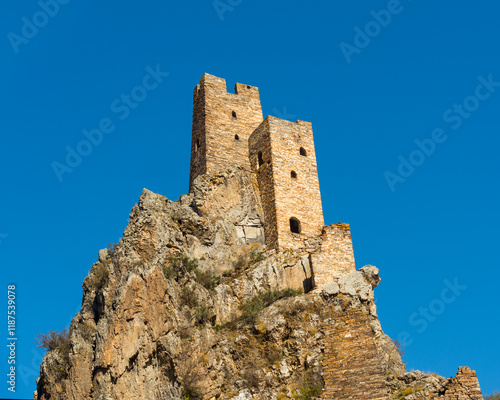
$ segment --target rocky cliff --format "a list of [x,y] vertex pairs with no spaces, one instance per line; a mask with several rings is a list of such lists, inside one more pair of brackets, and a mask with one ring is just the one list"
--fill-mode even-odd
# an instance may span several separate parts
[[462,367],[456,377],[448,380],[416,371],[407,373],[394,343],[383,333],[376,312],[373,291],[380,281],[377,267],[366,266],[326,285],[322,291],[314,291],[314,267],[311,263],[310,251],[321,251],[321,239],[309,241],[307,249],[265,250],[262,207],[254,175],[237,169],[213,175],[200,176],[194,181],[191,193],[173,201],[145,189],[130,215],[129,223],[119,244],[99,252],[99,258],[84,281],[82,307],[71,323],[68,350],[55,349],[47,353],[42,363],[34,400],[189,399],[358,399],[421,398],[451,400],[482,399],[475,373]]

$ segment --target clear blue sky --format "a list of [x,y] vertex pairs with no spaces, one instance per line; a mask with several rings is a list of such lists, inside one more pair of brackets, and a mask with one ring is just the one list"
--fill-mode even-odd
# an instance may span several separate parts
[[[10,2],[0,14],[1,95],[0,102],[0,171],[2,178],[0,205],[1,313],[6,321],[8,282],[17,284],[17,390],[14,397],[2,382],[0,397],[31,398],[41,358],[34,339],[37,333],[66,328],[81,304],[81,285],[100,249],[121,238],[130,211],[144,187],[175,200],[188,189],[192,91],[204,71],[225,78],[231,91],[236,81],[260,87],[264,113],[313,122],[326,224],[343,221],[351,224],[357,267],[372,263],[380,268],[382,281],[376,292],[378,310],[384,331],[394,338],[407,335],[407,368],[436,372],[449,378],[461,364],[477,370],[484,393],[500,390],[498,283],[500,279],[499,240],[500,86],[500,5],[497,1],[466,2],[417,0],[356,2],[231,0],[212,1],[174,2],[151,0],[136,3],[60,0],[59,8],[44,6],[52,16],[45,15],[39,2]],[[80,145],[79,151],[87,155],[67,166],[68,145],[74,151],[85,137],[83,131],[100,127],[112,131],[90,148]],[[148,66],[163,73],[142,87]],[[0,362],[2,377],[7,370],[7,348],[2,346]],[[139,101],[125,100],[130,93]],[[0,338],[8,334],[5,323]],[[58,162],[59,178],[52,163]]]

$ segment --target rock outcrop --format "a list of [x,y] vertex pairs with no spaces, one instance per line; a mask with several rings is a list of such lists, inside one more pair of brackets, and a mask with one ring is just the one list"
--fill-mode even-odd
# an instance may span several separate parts
[[129,223],[119,244],[99,252],[99,258],[84,281],[82,307],[71,323],[69,336],[70,352],[65,357],[57,349],[49,352],[43,359],[35,400],[194,399],[352,399],[427,398],[449,400],[482,399],[475,373],[462,367],[457,376],[448,380],[415,372],[407,373],[396,346],[383,332],[376,312],[373,291],[380,281],[378,268],[366,266],[325,285],[321,291],[314,291],[314,266],[311,261],[311,253],[321,251],[321,239],[309,241],[307,249],[266,250],[263,225],[264,217],[254,176],[250,173],[236,169],[217,174],[200,176],[193,182],[192,191],[175,202],[145,189],[130,215]]

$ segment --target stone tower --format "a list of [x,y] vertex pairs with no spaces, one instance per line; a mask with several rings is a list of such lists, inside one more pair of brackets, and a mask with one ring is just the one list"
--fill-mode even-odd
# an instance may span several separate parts
[[256,172],[264,208],[266,243],[270,248],[302,248],[304,239],[319,236],[322,232],[324,224],[313,136],[311,123],[303,121],[292,122],[268,116],[251,135],[249,141],[249,154],[251,169]]
[[235,94],[227,92],[225,79],[219,78],[205,73],[196,87],[194,93],[192,136],[190,175],[190,191],[194,179],[199,175],[216,172],[229,168],[241,167],[249,171],[250,167],[248,156],[248,139],[251,134],[262,122],[263,118],[258,88],[237,83],[235,87]]
[[238,168],[251,172],[256,176],[265,218],[264,225],[266,247],[275,249],[298,248],[308,248],[307,239],[315,238],[319,240],[320,251],[308,250],[312,263],[318,265],[314,272],[318,287],[355,269],[350,230],[348,224],[338,224],[324,227],[323,215],[312,127],[311,123],[303,121],[292,122],[269,116],[263,120],[258,87],[236,83],[235,94],[227,92],[225,80],[205,73],[194,91],[193,121],[191,154],[190,191],[195,178],[200,175]]

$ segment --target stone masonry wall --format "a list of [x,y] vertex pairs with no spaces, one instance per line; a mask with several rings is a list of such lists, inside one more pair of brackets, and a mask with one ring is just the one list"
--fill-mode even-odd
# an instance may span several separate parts
[[241,167],[246,170],[250,170],[248,155],[248,139],[250,135],[263,120],[259,92],[257,87],[236,83],[235,88],[235,94],[227,92],[225,80],[205,73],[194,91],[190,181],[190,191],[194,179],[201,174],[217,172],[229,168]]
[[325,352],[323,360],[323,377],[325,381],[325,388],[320,398],[326,400],[388,400],[389,396],[385,384],[385,371],[382,369],[369,320],[368,312],[361,307],[348,310],[336,315],[334,325],[325,327]]
[[[257,171],[260,190],[266,218],[266,225],[270,221],[275,221],[275,232],[269,236],[266,231],[269,247],[290,248],[302,248],[304,239],[320,236],[324,224],[312,129],[311,123],[303,121],[292,122],[268,116],[255,132],[250,136],[249,143],[250,163],[253,171]],[[290,220],[292,217],[300,220],[301,234],[292,233],[290,229]],[[259,167],[258,156],[261,151],[264,164]],[[305,149],[306,155],[300,155],[300,148]],[[293,171],[296,177],[291,176]]]
[[483,400],[483,398],[478,380],[475,371],[473,371],[468,367],[460,367],[455,377],[450,378],[447,383],[444,397],[440,397],[437,399],[450,400]]
[[348,224],[342,223],[338,223],[325,227],[321,236],[321,244],[319,250],[311,254],[311,257],[314,270],[314,282],[316,290],[321,290],[327,283],[335,281],[355,270],[355,263],[350,228]]
[[[265,229],[266,245],[270,248],[278,248],[278,235],[275,208],[276,208],[275,193],[275,189],[273,177],[273,169],[274,165],[270,162],[272,158],[272,151],[270,144],[269,120],[266,118],[259,126],[249,138],[249,159],[252,170],[256,172],[258,186],[261,197],[261,201],[265,218]],[[261,157],[264,162],[259,168],[258,153],[261,152]]]
[[206,165],[206,152],[205,105],[205,96],[202,95],[200,84],[199,84],[194,88],[193,99],[192,133],[191,149],[190,168],[189,193],[192,191],[192,185],[193,181],[197,176],[207,174]]

